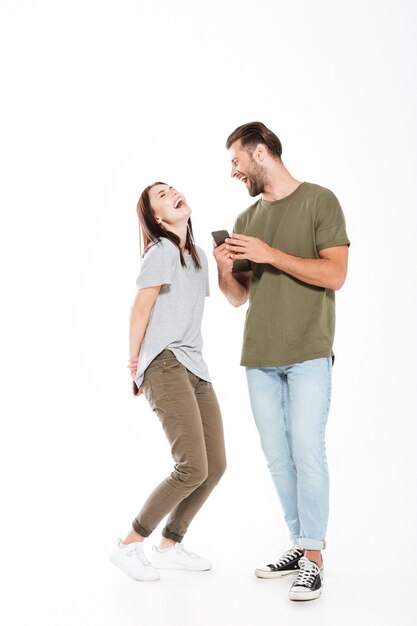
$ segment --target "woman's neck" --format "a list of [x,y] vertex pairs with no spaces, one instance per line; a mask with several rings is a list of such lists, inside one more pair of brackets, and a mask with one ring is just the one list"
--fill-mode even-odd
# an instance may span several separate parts
[[180,240],[179,245],[182,251],[183,250],[185,249],[186,240],[187,236],[187,227],[188,229],[187,223],[184,224],[166,225],[165,228],[179,237]]

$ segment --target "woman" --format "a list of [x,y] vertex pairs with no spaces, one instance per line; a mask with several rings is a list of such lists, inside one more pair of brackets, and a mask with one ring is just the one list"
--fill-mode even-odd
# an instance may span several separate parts
[[[145,252],[139,276],[136,282],[139,289],[132,308],[130,328],[130,366],[136,396],[144,394],[152,408],[158,416],[170,444],[175,466],[171,474],[159,484],[151,494],[134,520],[130,531],[122,542],[120,538],[110,557],[113,562],[128,575],[137,580],[159,580],[158,569],[182,569],[198,571],[211,569],[210,561],[186,550],[181,543],[190,523],[224,473],[226,465],[222,421],[219,407],[202,354],[201,323],[205,298],[209,290],[207,259],[203,250],[194,244],[190,215],[191,211],[183,195],[165,183],[158,182],[144,189],[139,200],[137,209]],[[152,565],[148,562],[143,549],[143,541],[169,513],[159,546],[152,549]]]

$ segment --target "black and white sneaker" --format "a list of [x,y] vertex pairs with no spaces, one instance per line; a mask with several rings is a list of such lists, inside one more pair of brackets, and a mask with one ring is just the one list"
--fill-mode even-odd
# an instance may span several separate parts
[[269,564],[264,567],[258,568],[255,571],[255,575],[260,578],[277,578],[292,574],[296,574],[300,571],[299,562],[305,551],[297,546],[293,546],[292,548],[285,552],[283,556],[274,564]]
[[299,562],[300,571],[289,592],[289,596],[290,600],[301,601],[316,599],[321,595],[323,583],[323,569],[318,566],[315,562],[311,561],[306,557],[302,557]]

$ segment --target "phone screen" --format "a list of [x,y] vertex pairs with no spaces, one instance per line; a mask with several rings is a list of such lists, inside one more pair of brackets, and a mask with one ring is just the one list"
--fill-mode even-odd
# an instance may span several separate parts
[[227,230],[221,230],[217,231],[213,231],[211,234],[214,240],[218,246],[224,243],[226,238],[229,238],[230,236]]

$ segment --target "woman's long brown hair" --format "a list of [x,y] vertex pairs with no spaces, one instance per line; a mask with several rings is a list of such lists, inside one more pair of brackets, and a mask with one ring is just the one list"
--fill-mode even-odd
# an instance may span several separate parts
[[[174,233],[164,229],[155,221],[150,201],[149,193],[150,189],[157,185],[166,184],[162,182],[156,182],[148,186],[142,192],[137,205],[137,209],[144,252],[145,253],[150,244],[157,243],[164,237],[168,239],[178,247],[181,265],[186,267],[186,263],[180,245],[180,238]],[[189,217],[187,224],[187,230],[185,247],[191,255],[196,268],[201,269],[201,263],[195,246],[191,220]]]

